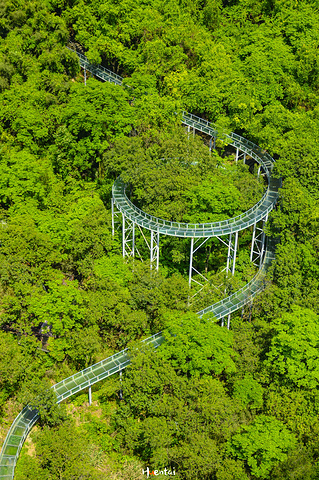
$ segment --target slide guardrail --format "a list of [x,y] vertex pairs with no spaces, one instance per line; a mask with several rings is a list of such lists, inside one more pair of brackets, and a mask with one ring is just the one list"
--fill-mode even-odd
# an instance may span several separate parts
[[165,220],[151,215],[144,212],[133,204],[128,198],[125,191],[126,186],[120,177],[113,183],[112,194],[115,204],[119,211],[136,224],[147,229],[155,231],[165,235],[180,237],[207,237],[227,235],[247,228],[264,218],[274,207],[278,198],[278,190],[280,186],[280,179],[275,179],[271,177],[270,182],[266,191],[261,200],[250,209],[238,216],[226,220],[209,223],[198,224],[177,222]]

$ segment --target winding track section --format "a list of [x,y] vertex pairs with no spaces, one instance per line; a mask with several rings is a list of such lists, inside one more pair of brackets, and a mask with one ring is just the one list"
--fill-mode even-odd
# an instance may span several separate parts
[[[262,198],[255,206],[238,216],[225,221],[200,224],[189,224],[165,221],[147,214],[133,205],[126,195],[124,183],[118,178],[113,187],[113,199],[118,209],[128,218],[143,227],[167,235],[182,237],[206,237],[227,235],[244,229],[263,219],[273,209],[278,197],[278,189],[281,183],[280,179],[275,179],[272,175],[274,161],[270,155],[263,151],[256,145],[240,136],[233,133],[229,134],[220,133],[207,121],[183,111],[182,118],[182,123],[215,139],[219,138],[248,155],[261,165],[268,179],[268,186]],[[126,368],[130,362],[129,351],[125,349],[112,356],[65,379],[52,387],[57,396],[57,403]],[[31,429],[39,417],[36,409],[26,406],[15,419],[10,428],[3,444],[0,456],[0,479],[13,479],[15,467],[23,444]],[[253,279],[242,288],[226,298],[198,312],[199,317],[209,313],[220,319],[242,307],[249,302],[264,288],[267,270],[274,258],[274,244],[270,239],[267,246],[262,266]],[[104,68],[105,67],[91,65],[83,54],[77,53],[81,67],[103,81],[108,81],[118,85],[122,85],[123,78]],[[163,343],[164,339],[161,332],[143,341],[147,344],[152,345],[156,348]]]
[[[180,237],[201,238],[216,236],[222,236],[237,232],[247,228],[266,217],[267,214],[273,209],[278,197],[278,189],[280,186],[280,179],[276,179],[271,175],[274,163],[274,161],[270,155],[262,151],[258,146],[238,135],[233,133],[229,135],[222,134],[222,140],[228,144],[237,148],[255,160],[263,169],[267,177],[268,185],[266,191],[261,200],[250,209],[240,215],[224,221],[209,223],[197,224],[172,222],[155,217],[144,212],[135,206],[127,197],[125,191],[125,185],[119,177],[114,183],[112,192],[115,203],[120,212],[132,221],[142,227],[167,235]],[[182,123],[204,133],[215,139],[219,136],[217,130],[209,122],[187,113],[183,112],[182,119]]]

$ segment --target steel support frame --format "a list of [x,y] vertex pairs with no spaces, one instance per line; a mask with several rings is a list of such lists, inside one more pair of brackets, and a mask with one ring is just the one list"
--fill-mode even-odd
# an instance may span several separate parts
[[241,154],[239,153],[240,151],[238,147],[236,149],[235,157],[235,161],[237,165],[239,159],[242,157],[243,157],[243,164],[247,163],[246,162],[246,152],[241,153]]
[[211,137],[209,141],[209,150],[211,153],[212,149],[215,149],[216,147],[216,137],[214,136],[215,137]]
[[[194,255],[211,237],[207,237],[205,238],[201,237],[199,238],[191,238],[190,254],[189,269],[189,288],[191,288],[192,282],[196,283],[200,287],[198,291],[194,294],[192,298],[193,298],[204,288],[204,284],[208,281],[206,277],[195,268],[193,264]],[[227,275],[230,271],[233,276],[235,272],[236,257],[238,246],[238,232],[229,234],[228,243],[218,236],[216,238],[226,246],[228,250],[227,258],[227,262],[225,270]],[[200,276],[203,282],[203,283],[193,278],[194,273]],[[230,321],[230,316],[229,316],[227,324],[229,329]],[[222,319],[222,326],[224,323],[224,319]],[[217,290],[219,288],[214,286]],[[189,302],[190,304],[190,297]]]
[[[123,258],[128,257],[135,257],[136,252],[141,259],[143,258],[141,256],[135,245],[136,226],[135,222],[129,219],[122,213],[122,254]],[[159,268],[160,246],[159,248],[160,239],[160,235],[159,231],[151,230],[151,236],[150,243],[145,236],[141,227],[137,225],[148,248],[150,252],[150,268],[158,270]]]
[[189,287],[191,287],[192,282],[198,284],[201,288],[205,285],[192,278],[193,272],[197,273],[202,278],[203,278],[204,282],[208,281],[206,277],[197,270],[193,265],[193,261],[194,255],[211,237],[206,237],[203,241],[202,237],[198,238],[191,238],[190,254],[189,273]]
[[238,246],[238,231],[229,235],[228,248],[227,262],[226,269],[226,273],[227,275],[230,271],[233,276],[235,272],[236,258]]
[[[231,314],[228,314],[227,316],[227,328],[229,331],[230,327]],[[226,317],[223,317],[221,320],[221,326],[224,327],[225,325],[225,319]]]
[[266,237],[264,231],[264,227],[266,222],[268,218],[268,214],[259,222],[255,222],[253,229],[252,243],[251,245],[250,260],[254,265],[260,269],[262,265],[263,260],[265,251],[265,243]]
[[[226,273],[231,272],[233,276],[235,272],[236,258],[238,247],[238,232],[229,234],[229,239],[227,243],[219,237],[215,237],[220,241],[226,245],[228,249],[226,269]],[[197,239],[191,238],[190,254],[189,273],[189,287],[191,287],[192,281],[203,287],[203,284],[192,278],[194,272],[202,277],[205,282],[208,279],[196,269],[193,265],[194,254],[212,237],[206,237],[203,241],[202,237]]]
[[150,266],[151,270],[155,265],[155,269],[158,270],[159,268],[159,242],[160,236],[159,231],[155,231],[151,230],[151,234],[150,253]]
[[116,235],[115,234],[115,230],[119,229],[122,223],[120,217],[122,214],[117,208],[115,202],[113,198],[112,197],[111,203],[112,221],[112,236]]
[[[189,139],[191,128],[191,126],[189,125],[187,125],[188,139]],[[193,137],[195,137],[196,130],[195,127],[192,127]]]
[[[198,289],[194,295],[188,297],[188,306],[192,305],[191,304],[191,300],[195,297],[201,292],[204,287],[205,283],[208,282],[208,279],[194,267],[193,263],[194,255],[211,237],[207,237],[203,239],[203,237],[196,238],[192,237],[191,240],[190,252],[189,271],[189,288],[191,290],[192,282],[198,285]],[[203,283],[197,280],[193,280],[193,272],[201,277]],[[219,288],[214,285],[212,285],[217,291]]]
[[120,400],[123,400],[122,382],[122,371],[121,369],[119,375],[120,383],[120,387],[119,396]]
[[[226,274],[227,276],[230,271],[233,276],[235,272],[236,261],[236,257],[238,248],[238,231],[229,235],[228,248],[227,264],[226,269]],[[227,314],[227,329],[229,330],[230,326],[231,314]],[[226,316],[221,319],[221,326],[223,327],[225,324],[225,320]]]
[[134,257],[135,255],[135,222],[134,222],[129,219],[123,214],[122,215],[122,254],[123,258],[128,257]]

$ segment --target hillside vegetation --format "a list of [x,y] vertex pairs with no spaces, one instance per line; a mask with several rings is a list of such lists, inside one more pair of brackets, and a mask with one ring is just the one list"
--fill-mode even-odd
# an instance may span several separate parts
[[[107,0],[0,0],[0,351],[0,436],[3,440],[16,413],[35,396],[50,404],[23,450],[16,469],[16,480],[135,480],[146,478],[141,469],[175,468],[177,480],[316,480],[319,476],[319,395],[319,160],[318,149],[319,125],[319,12],[317,2],[308,0],[193,0]],[[227,256],[226,248],[215,239],[209,241],[198,257],[198,264],[212,284],[188,307],[188,242],[161,238],[161,267],[158,273],[151,271],[142,242],[139,246],[144,262],[123,262],[119,232],[112,238],[110,201],[112,184],[119,174],[131,185],[132,200],[146,211],[170,220],[200,222],[234,217],[259,200],[265,185],[252,169],[235,162],[231,150],[219,143],[210,156],[206,139],[186,134],[180,123],[182,109],[201,116],[227,131],[234,131],[261,146],[276,159],[275,174],[283,178],[279,204],[268,222],[267,233],[280,240],[267,288],[244,313],[232,316],[230,331],[213,321],[199,318],[194,312],[245,284],[255,272],[249,261],[250,230],[241,234],[236,276],[230,279],[222,272]],[[58,409],[46,391],[50,385],[129,345],[132,350],[132,364],[123,374],[96,385],[93,395],[94,405],[88,409],[85,395],[80,395]],[[89,77],[85,86],[76,55],[67,46],[76,48],[96,64],[101,64],[124,77],[124,88]],[[167,340],[158,351],[142,350],[138,340],[164,329]]]

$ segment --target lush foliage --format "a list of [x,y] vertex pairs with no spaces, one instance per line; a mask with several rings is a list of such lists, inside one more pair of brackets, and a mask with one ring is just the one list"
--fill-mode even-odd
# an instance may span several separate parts
[[[0,1],[0,137],[0,378],[1,438],[5,434],[14,415],[27,401],[41,410],[42,426],[34,434],[29,453],[25,450],[17,469],[17,479],[143,479],[142,468],[176,468],[176,478],[218,480],[315,480],[318,476],[319,433],[318,424],[319,207],[318,106],[319,66],[318,58],[319,16],[317,3],[310,0],[286,1],[218,0],[184,1],[48,0]],[[233,151],[222,143],[209,155],[208,140],[187,135],[180,126],[181,109],[198,114],[226,130],[234,130],[259,144],[276,158],[275,174],[283,177],[280,201],[266,230],[280,241],[269,287],[241,317],[233,316],[230,331],[189,312],[187,275],[189,243],[166,238],[161,241],[161,272],[150,272],[148,262],[123,263],[118,234],[112,238],[110,200],[112,183],[119,173],[130,184],[134,201],[151,213],[179,221],[201,222],[234,216],[253,204],[260,196],[264,184],[253,176],[254,165],[235,165]],[[64,421],[65,412],[55,408],[55,399],[46,391],[48,386],[132,343],[132,364],[121,381],[110,379],[94,391],[95,414],[83,413],[84,396],[78,396],[67,409],[78,416],[76,424]],[[197,259],[197,267],[211,282],[208,298],[199,295],[198,305],[203,307],[244,284],[254,272],[247,251],[252,232],[240,234],[236,276],[231,280],[223,274],[228,249],[215,239],[208,240]],[[69,43],[87,55],[91,62],[101,63],[124,77],[124,89],[89,77],[85,87],[76,55],[66,47]],[[163,329],[167,342],[156,352],[140,349],[137,340]],[[137,239],[137,247],[144,260],[148,253],[141,239]]]

